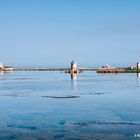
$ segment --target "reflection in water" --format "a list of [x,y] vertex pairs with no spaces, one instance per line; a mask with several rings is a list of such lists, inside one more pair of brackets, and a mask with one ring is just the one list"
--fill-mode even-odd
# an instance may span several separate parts
[[71,76],[71,86],[72,90],[76,90],[77,88],[77,74],[72,73]]
[[[4,80],[3,79],[3,71],[0,71],[0,81]],[[3,83],[1,81],[0,85],[0,88],[3,88]]]
[[0,71],[0,80],[3,80],[3,75],[6,74],[10,74],[14,72],[12,71]]
[[12,71],[5,71],[2,73],[6,74],[10,74],[14,72]]
[[0,71],[0,80],[2,80],[3,79],[2,74],[3,76],[3,71]]
[[12,71],[0,71],[0,75],[6,74],[10,74],[14,72]]
[[0,71],[0,75],[3,75],[4,72],[2,71]]
[[[61,74],[58,72],[46,72],[20,71],[13,74],[6,74],[0,75],[4,78],[0,82],[0,130],[4,133],[0,133],[0,139],[11,140],[15,139],[19,140],[34,139],[51,139],[58,140],[66,139],[81,140],[87,139],[122,140],[134,140],[134,134],[139,134],[140,126],[140,96],[139,92],[140,86],[136,86],[136,79],[140,80],[135,74],[127,74],[116,76],[108,76],[102,75],[98,76],[95,72],[86,71],[84,76],[80,74],[78,75],[71,75]],[[32,80],[28,80],[27,78],[32,78]],[[71,87],[76,90],[70,90]]]
[[140,78],[140,73],[137,73],[137,77]]
[[139,87],[140,85],[140,73],[137,73],[137,81]]

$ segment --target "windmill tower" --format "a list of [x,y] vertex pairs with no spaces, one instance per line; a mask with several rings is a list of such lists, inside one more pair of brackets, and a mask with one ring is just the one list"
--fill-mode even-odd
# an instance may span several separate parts
[[71,65],[71,74],[77,74],[78,73],[77,62],[76,62],[72,60]]

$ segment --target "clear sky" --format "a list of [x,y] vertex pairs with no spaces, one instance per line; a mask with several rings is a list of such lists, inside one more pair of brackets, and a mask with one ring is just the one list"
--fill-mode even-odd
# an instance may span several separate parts
[[7,65],[20,66],[67,66],[72,59],[77,60],[81,66],[97,66],[105,64],[115,65],[132,65],[139,61],[140,61],[140,0],[0,0],[0,61]]

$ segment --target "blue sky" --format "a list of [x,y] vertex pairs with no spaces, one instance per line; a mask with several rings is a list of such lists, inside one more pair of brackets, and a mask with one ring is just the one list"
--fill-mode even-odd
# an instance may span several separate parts
[[140,0],[0,0],[0,60],[7,65],[20,66],[68,66],[70,61],[73,59],[78,61],[81,66],[97,66],[105,64],[116,65],[114,66],[124,65],[128,66],[133,65],[140,60]]

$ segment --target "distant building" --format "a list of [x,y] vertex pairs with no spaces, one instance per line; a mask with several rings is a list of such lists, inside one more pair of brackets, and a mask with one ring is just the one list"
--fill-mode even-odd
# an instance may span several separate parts
[[0,71],[5,71],[5,72],[9,71],[13,71],[14,70],[13,67],[3,66],[2,62],[1,64],[0,62]]
[[72,59],[71,66],[71,71],[73,69],[77,69],[77,62],[76,62],[73,60]]
[[101,67],[103,68],[113,68],[107,64],[104,66]]
[[71,65],[71,69],[70,73],[73,74],[77,74],[81,71],[79,71],[77,66],[77,62],[76,62],[72,60]]
[[140,69],[140,63],[137,63],[137,68]]
[[0,68],[3,68],[3,64],[1,62],[0,64]]

